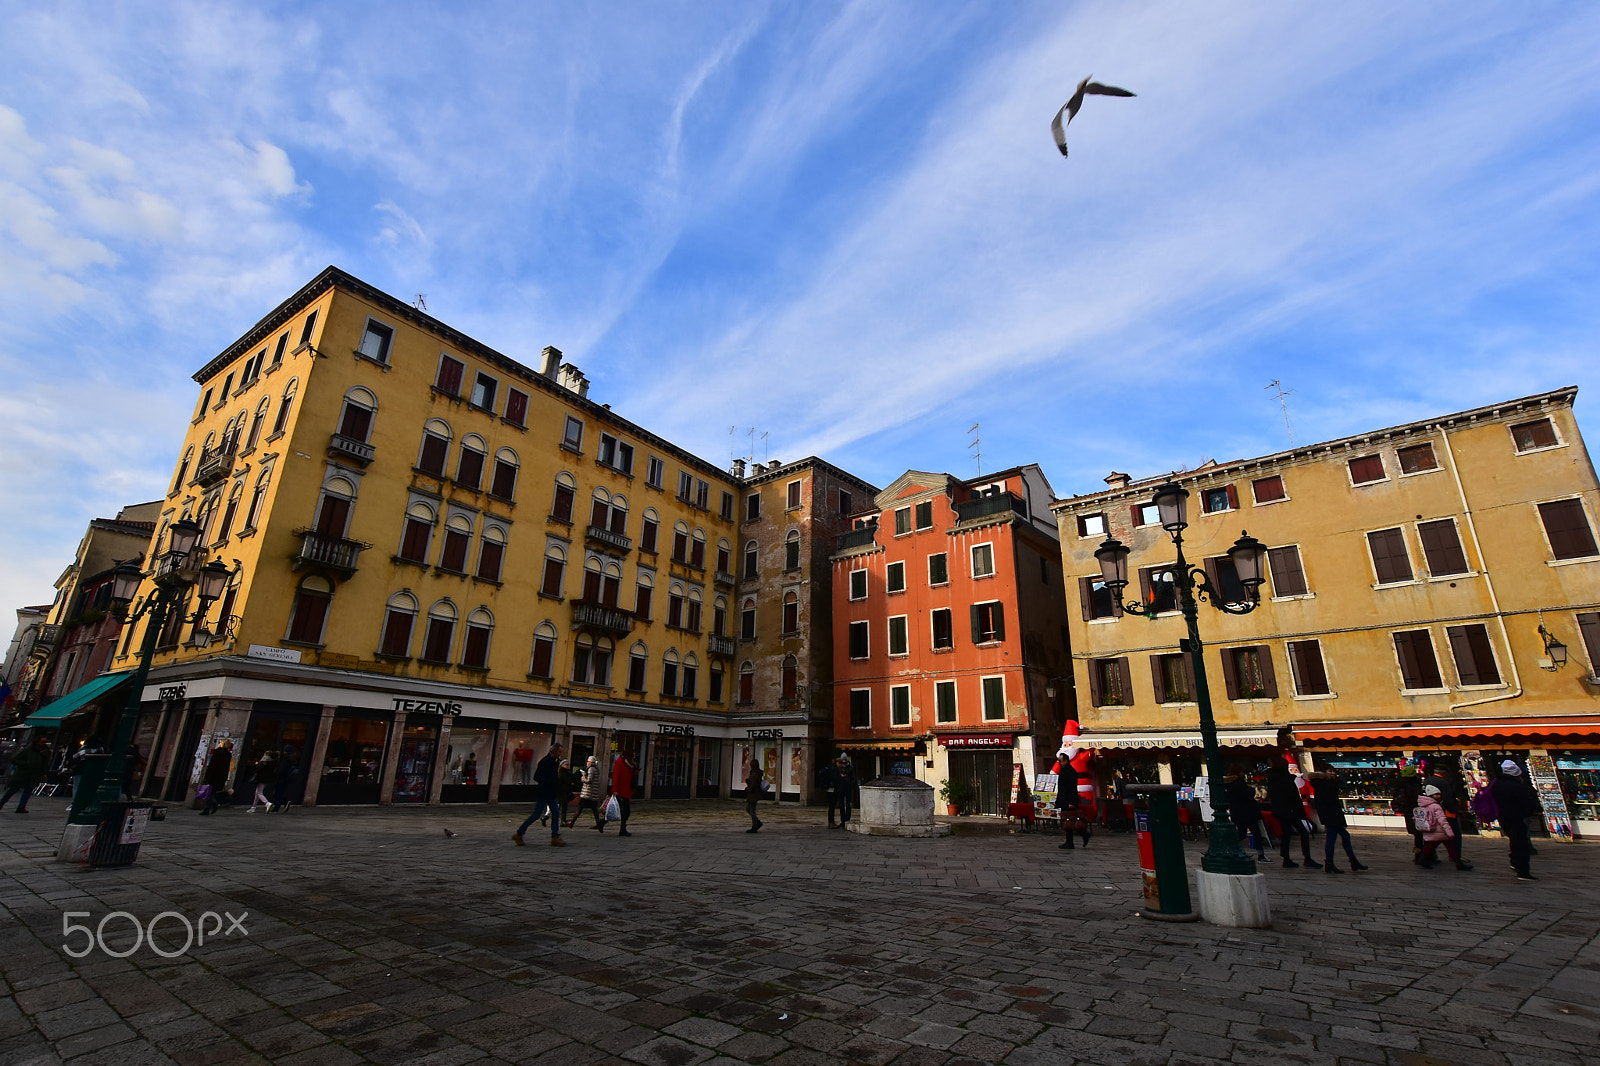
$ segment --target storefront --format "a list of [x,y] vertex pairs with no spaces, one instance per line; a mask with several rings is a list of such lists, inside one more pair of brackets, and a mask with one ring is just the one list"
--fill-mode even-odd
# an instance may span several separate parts
[[1551,752],[1561,786],[1568,800],[1575,834],[1581,838],[1600,839],[1600,750],[1557,750]]
[[721,794],[721,788],[723,764],[723,739],[715,737],[699,737],[698,748],[696,778],[696,797],[701,798],[718,798]]
[[316,801],[317,805],[357,805],[378,803],[388,736],[393,720],[392,714],[349,707],[338,707],[332,722],[320,772]]
[[663,725],[655,739],[652,763],[651,797],[661,799],[687,799],[692,793],[693,752],[695,740],[693,727]]
[[1013,767],[1021,763],[1016,753],[1013,734],[979,734],[975,735],[938,735],[937,742],[945,751],[948,780],[965,782],[973,799],[966,809],[969,814],[1004,815],[1008,809],[1014,777]]
[[443,768],[444,778],[439,791],[440,803],[482,803],[488,801],[490,793],[490,771],[493,765],[493,747],[498,726],[496,721],[481,718],[457,717],[453,722],[446,738]]
[[[267,785],[267,795],[275,802],[284,801],[297,804],[302,801],[306,783],[305,766],[311,753],[309,741],[314,738],[321,710],[321,705],[265,700],[256,702],[251,712],[243,741],[235,745],[234,768],[234,797],[236,801],[252,797],[258,783]],[[258,772],[265,760],[270,780],[258,781]],[[281,784],[288,791],[281,798],[275,789]]]

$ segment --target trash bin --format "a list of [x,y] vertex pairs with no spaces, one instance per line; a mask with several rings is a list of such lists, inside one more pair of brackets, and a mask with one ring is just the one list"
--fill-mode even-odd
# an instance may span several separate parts
[[146,801],[108,801],[101,804],[102,821],[98,825],[89,853],[89,865],[94,866],[119,866],[132,864],[136,860],[154,803]]
[[1185,864],[1176,794],[1178,785],[1125,785],[1125,792],[1134,798],[1134,825],[1142,875],[1145,908],[1141,913],[1143,917],[1165,921],[1196,921],[1200,916],[1192,910],[1187,869]]

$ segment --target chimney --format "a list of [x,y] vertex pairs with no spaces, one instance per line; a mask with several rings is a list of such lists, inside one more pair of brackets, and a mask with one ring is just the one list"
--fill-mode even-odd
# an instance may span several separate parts
[[730,469],[733,476],[740,479],[745,479],[746,461],[742,458],[737,458],[732,461]]
[[1131,481],[1131,475],[1114,471],[1104,478],[1105,483],[1112,489],[1122,489],[1127,487]]
[[558,349],[552,346],[546,346],[541,353],[539,373],[552,381],[556,379],[561,362],[563,353]]
[[584,377],[580,369],[571,364],[561,364],[559,375],[559,384],[570,391],[574,392],[581,397],[586,397],[589,385],[589,381]]

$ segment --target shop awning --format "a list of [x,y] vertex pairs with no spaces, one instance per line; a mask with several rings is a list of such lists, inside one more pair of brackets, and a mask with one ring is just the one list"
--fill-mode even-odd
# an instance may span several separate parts
[[1555,743],[1564,738],[1600,739],[1600,715],[1538,715],[1518,718],[1462,718],[1402,721],[1364,722],[1341,724],[1325,723],[1294,727],[1294,736],[1300,743],[1327,745],[1441,743],[1457,744],[1496,743],[1521,739]]
[[56,728],[67,717],[77,712],[90,702],[117,689],[130,681],[132,677],[132,671],[121,671],[100,676],[35,712],[24,721],[27,726],[33,727]]
[[912,752],[918,750],[919,742],[911,740],[899,741],[888,741],[868,740],[856,741],[842,740],[837,742],[837,746],[841,749],[855,751],[879,751]]
[[[1198,731],[1191,733],[1101,734],[1084,734],[1074,739],[1079,747],[1101,749],[1203,749],[1203,738]],[[1219,746],[1236,747],[1277,746],[1277,729],[1264,730],[1218,730],[1217,737]]]

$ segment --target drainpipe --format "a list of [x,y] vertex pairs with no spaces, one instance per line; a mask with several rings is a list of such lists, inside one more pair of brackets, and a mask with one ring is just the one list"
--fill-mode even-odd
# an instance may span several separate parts
[[1449,429],[1442,430],[1443,442],[1474,550],[1479,560],[1481,571],[1507,654],[1513,688],[1511,692],[1451,705],[1452,711],[1520,697],[1523,692],[1518,669],[1507,629],[1487,563],[1481,547],[1472,511],[1468,502],[1455,457],[1449,439]]

